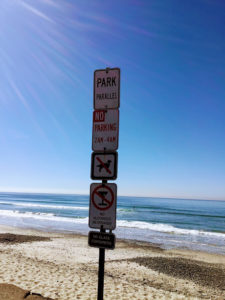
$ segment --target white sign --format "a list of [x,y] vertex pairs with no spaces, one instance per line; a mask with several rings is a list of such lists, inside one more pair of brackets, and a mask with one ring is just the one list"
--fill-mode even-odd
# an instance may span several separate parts
[[115,109],[110,109],[112,110],[95,110],[93,113],[93,121],[92,142],[92,147],[93,151],[113,151],[118,149],[118,144],[119,122],[119,110]]
[[110,184],[92,183],[90,187],[90,195],[89,218],[89,227],[99,229],[100,229],[102,225],[104,229],[108,229],[112,230],[116,228],[116,212],[117,190],[117,185],[112,183]]
[[92,155],[91,174],[91,178],[95,180],[96,179],[100,179],[113,180],[117,178],[117,161],[118,156],[117,152],[111,152],[105,153],[93,152]]
[[94,109],[112,109],[119,108],[120,104],[120,69],[118,68],[114,68],[112,69],[96,70],[94,73]]

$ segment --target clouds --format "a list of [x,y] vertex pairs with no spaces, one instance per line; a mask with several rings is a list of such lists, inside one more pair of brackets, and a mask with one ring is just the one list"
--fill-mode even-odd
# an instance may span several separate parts
[[21,0],[20,3],[22,6],[30,12],[34,14],[36,16],[42,19],[51,23],[55,23],[54,22],[52,19],[42,12],[34,7],[28,4],[24,1]]

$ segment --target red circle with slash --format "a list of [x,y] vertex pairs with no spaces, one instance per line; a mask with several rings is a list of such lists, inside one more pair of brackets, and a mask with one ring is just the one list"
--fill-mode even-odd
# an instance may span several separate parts
[[[114,201],[114,195],[112,189],[108,186],[99,185],[93,190],[92,195],[92,202],[96,209],[101,210],[105,210],[109,209],[112,205]],[[111,196],[111,200],[106,199],[104,195],[104,192],[106,191],[100,191],[98,190],[103,188],[107,190],[106,193],[108,193],[109,192]],[[96,201],[95,196],[97,196],[101,199],[102,203],[96,203]]]

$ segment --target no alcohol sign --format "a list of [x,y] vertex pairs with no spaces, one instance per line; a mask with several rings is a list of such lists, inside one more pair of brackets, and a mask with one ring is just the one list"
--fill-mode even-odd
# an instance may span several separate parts
[[89,221],[89,227],[99,229],[100,229],[102,225],[104,229],[108,229],[112,230],[116,228],[116,212],[117,190],[117,185],[112,183],[111,184],[93,183],[90,188],[90,198]]

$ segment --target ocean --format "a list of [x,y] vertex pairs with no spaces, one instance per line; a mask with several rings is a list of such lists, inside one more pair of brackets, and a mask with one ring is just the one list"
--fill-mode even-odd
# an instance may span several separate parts
[[[149,242],[157,245],[165,249],[177,248],[184,249],[201,250],[214,253],[225,254],[225,201],[206,200],[175,199],[143,197],[128,197],[118,196],[117,203],[117,228],[113,231],[117,238]],[[88,227],[89,201],[89,195],[36,194],[20,193],[0,193],[0,225],[13,226],[23,228],[30,228],[44,231],[61,232],[88,234],[88,230],[93,230]]]

